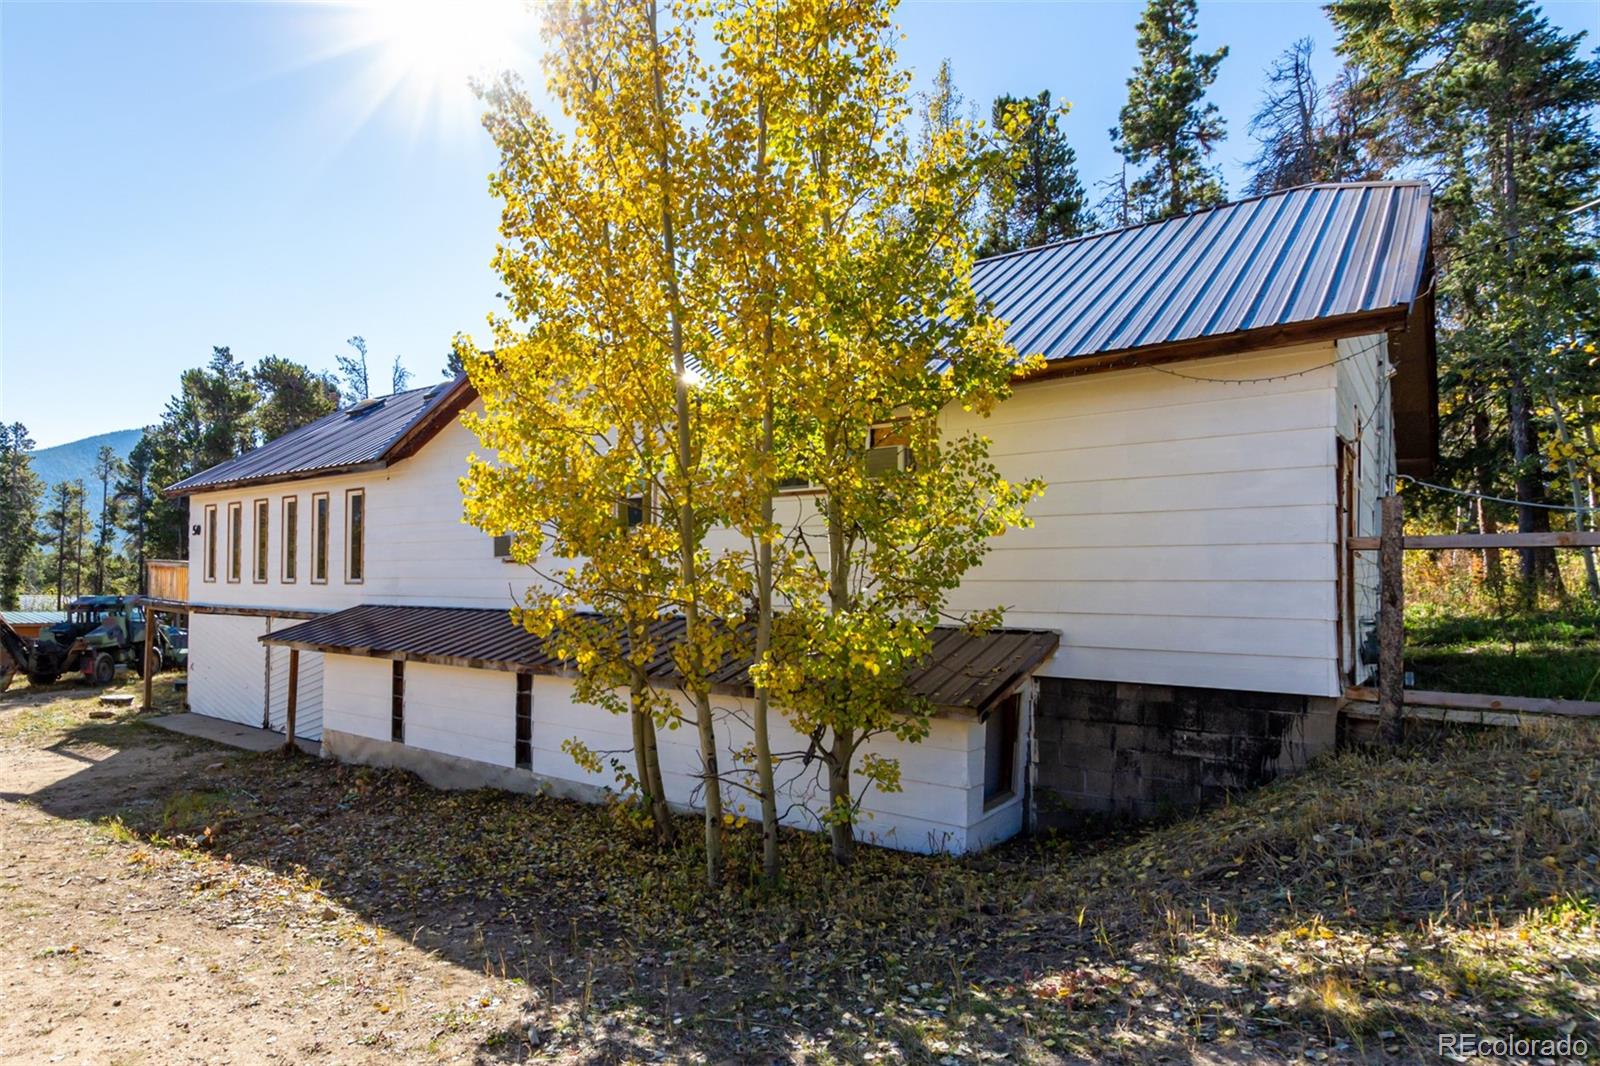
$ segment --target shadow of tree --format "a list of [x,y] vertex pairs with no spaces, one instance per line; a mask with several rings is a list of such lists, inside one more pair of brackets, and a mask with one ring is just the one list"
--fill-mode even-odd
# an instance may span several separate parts
[[[1391,760],[1351,752],[1226,807],[1172,825],[1097,839],[1022,842],[967,860],[866,850],[849,870],[830,866],[822,839],[785,832],[786,881],[774,891],[759,883],[759,839],[753,831],[730,834],[727,884],[715,892],[701,886],[697,821],[684,820],[675,849],[663,853],[608,808],[494,792],[436,792],[411,775],[278,755],[227,755],[120,720],[72,727],[49,750],[98,752],[83,768],[43,788],[12,794],[66,819],[119,818],[130,831],[278,872],[302,871],[366,921],[470,971],[516,982],[527,993],[518,1023],[494,1031],[477,1050],[479,1062],[515,1062],[550,1053],[594,1062],[639,1059],[972,1061],[997,1057],[1095,1061],[1327,1055],[1357,1061],[1432,1057],[1431,1034],[1449,1030],[1551,1034],[1571,1020],[1597,1043],[1592,1010],[1596,955],[1572,954],[1543,981],[1524,980],[1528,953],[1548,961],[1566,932],[1595,927],[1595,873],[1580,857],[1597,848],[1592,824],[1554,820],[1525,794],[1527,777],[1557,792],[1583,779],[1599,746],[1447,737]],[[1521,940],[1500,924],[1542,904],[1539,931]],[[1557,920],[1548,902],[1568,900]]]

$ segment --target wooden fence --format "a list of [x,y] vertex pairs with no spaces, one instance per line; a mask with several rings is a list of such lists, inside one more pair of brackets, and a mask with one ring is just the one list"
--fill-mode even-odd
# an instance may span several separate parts
[[1379,673],[1377,689],[1354,687],[1344,693],[1352,701],[1376,703],[1380,732],[1385,742],[1398,742],[1407,705],[1451,711],[1476,712],[1481,723],[1495,724],[1506,715],[1534,714],[1586,717],[1600,716],[1600,702],[1541,699],[1499,695],[1408,690],[1404,688],[1404,592],[1403,555],[1404,551],[1600,547],[1600,532],[1497,533],[1406,536],[1403,531],[1403,501],[1399,495],[1389,495],[1381,501],[1380,536],[1351,538],[1347,543],[1352,552],[1377,550],[1379,557]]

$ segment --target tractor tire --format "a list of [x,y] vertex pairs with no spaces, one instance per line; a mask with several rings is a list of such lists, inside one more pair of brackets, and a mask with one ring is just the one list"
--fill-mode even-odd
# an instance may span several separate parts
[[50,685],[55,683],[61,675],[58,673],[48,673],[28,672],[27,676],[30,684],[36,687],[41,687]]
[[[141,648],[135,654],[132,664],[134,670],[142,677],[144,677],[145,657]],[[160,672],[163,666],[161,656],[157,652],[152,659],[150,671],[151,677]]]
[[115,665],[110,655],[103,653],[98,653],[95,658],[93,666],[93,680],[95,684],[106,685],[111,684],[115,677]]

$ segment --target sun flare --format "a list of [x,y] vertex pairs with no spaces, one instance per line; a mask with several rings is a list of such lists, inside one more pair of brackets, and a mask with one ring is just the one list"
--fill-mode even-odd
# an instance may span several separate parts
[[395,0],[362,8],[363,15],[370,23],[373,40],[381,59],[399,81],[412,83],[429,90],[446,89],[464,84],[468,78],[486,76],[515,65],[519,57],[517,43],[527,24],[527,10],[516,0]]
[[397,107],[417,134],[430,124],[447,133],[475,127],[479,109],[468,85],[472,79],[488,79],[505,70],[526,70],[533,57],[534,22],[523,0],[390,0],[344,8],[338,51],[360,55],[364,61],[362,111],[367,115]]

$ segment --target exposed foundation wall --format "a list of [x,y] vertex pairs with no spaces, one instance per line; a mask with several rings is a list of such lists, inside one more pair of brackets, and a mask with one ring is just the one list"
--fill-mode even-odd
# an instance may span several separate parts
[[[325,659],[323,753],[342,760],[409,769],[444,788],[496,787],[528,792],[541,791],[583,801],[599,801],[618,787],[612,757],[633,771],[630,721],[574,699],[571,680],[539,675],[533,683],[531,768],[515,767],[515,675],[410,662],[405,665],[404,744],[391,741],[391,661],[329,654]],[[898,793],[867,789],[857,839],[898,850],[959,853],[979,849],[1019,833],[1023,826],[1023,781],[1030,700],[1026,699],[1010,776],[1017,786],[1010,798],[986,805],[983,798],[985,734],[984,724],[969,717],[934,718],[927,739],[913,743],[878,737],[864,750],[899,760],[903,787]],[[827,807],[826,777],[819,759],[806,765],[802,757],[809,743],[775,710],[771,723],[773,751],[780,757],[776,775],[785,825],[816,830]],[[678,728],[658,731],[658,744],[669,801],[680,810],[701,810],[700,754],[691,705],[679,696],[688,719]],[[752,743],[749,701],[719,696],[713,706],[719,753],[725,773],[754,785],[753,771],[734,757]],[[571,738],[604,755],[605,768],[597,774],[583,770],[561,746]],[[756,821],[760,803],[743,787],[724,787],[725,807]]]
[[1336,700],[1306,696],[1040,677],[1035,716],[1035,777],[1039,825],[1047,827],[1073,823],[1086,815],[1112,815],[1145,818],[1211,802],[1303,768],[1310,757],[1335,744],[1337,717]]

